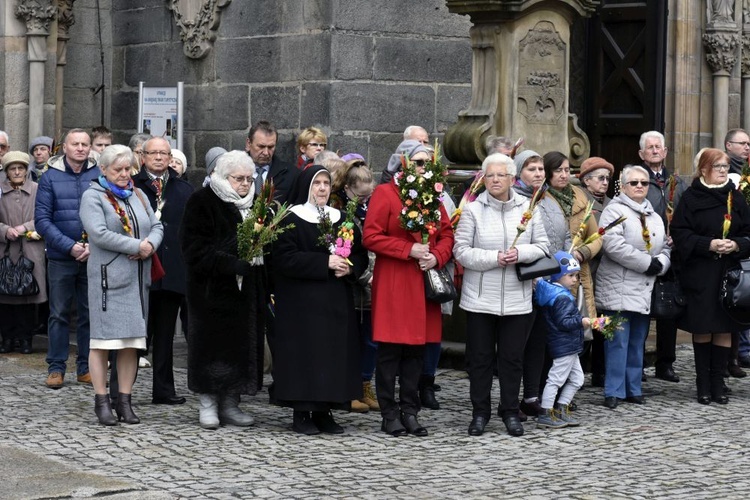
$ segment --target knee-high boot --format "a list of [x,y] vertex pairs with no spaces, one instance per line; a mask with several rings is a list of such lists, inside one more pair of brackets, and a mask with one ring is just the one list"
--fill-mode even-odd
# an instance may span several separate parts
[[711,400],[723,405],[728,403],[728,398],[724,393],[724,388],[723,373],[727,365],[731,348],[711,344],[711,366],[710,370],[711,376]]
[[711,398],[711,342],[701,343],[697,343],[693,342],[695,365],[696,377],[697,399],[700,404],[710,404]]

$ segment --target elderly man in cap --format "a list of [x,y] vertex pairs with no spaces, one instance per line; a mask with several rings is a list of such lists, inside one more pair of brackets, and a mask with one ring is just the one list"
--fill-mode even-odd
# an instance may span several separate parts
[[29,150],[32,160],[29,165],[29,172],[34,180],[38,179],[47,168],[47,162],[52,155],[53,140],[51,137],[43,136],[34,138],[30,141]]
[[[669,223],[671,216],[686,188],[685,184],[679,176],[669,172],[665,164],[668,151],[665,142],[664,135],[657,131],[647,131],[641,135],[639,143],[640,148],[639,155],[643,161],[643,165],[649,173],[649,188],[647,194],[647,199],[662,219],[667,232],[667,244],[671,247],[673,239],[669,235]],[[676,359],[675,350],[677,328],[675,320],[656,320],[657,340],[656,378],[672,382],[679,382],[679,376],[675,373],[672,365]]]

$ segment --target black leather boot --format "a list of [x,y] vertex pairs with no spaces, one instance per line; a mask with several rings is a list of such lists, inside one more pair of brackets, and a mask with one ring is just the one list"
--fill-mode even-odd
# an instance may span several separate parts
[[711,401],[711,343],[693,343],[696,375],[697,401],[701,404],[709,405]]
[[439,403],[436,399],[434,387],[434,376],[422,375],[419,382],[419,393],[421,405],[423,407],[435,410],[441,409]]
[[97,416],[99,423],[106,426],[112,426],[117,424],[117,421],[112,411],[110,400],[108,394],[100,395],[95,393],[95,413]]
[[3,338],[2,342],[0,344],[0,353],[10,353],[14,351],[15,345],[15,339],[11,338]]
[[728,404],[728,398],[725,393],[724,388],[723,372],[727,365],[731,348],[727,347],[723,347],[711,344],[711,351],[710,367],[711,379],[710,385],[711,393],[711,400],[720,404]]
[[140,423],[140,419],[134,413],[131,406],[131,394],[119,393],[115,410],[118,416],[118,420],[130,424],[136,424]]

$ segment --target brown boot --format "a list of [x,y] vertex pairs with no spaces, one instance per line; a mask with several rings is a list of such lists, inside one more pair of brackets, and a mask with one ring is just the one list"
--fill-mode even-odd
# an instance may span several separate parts
[[351,403],[351,412],[362,413],[364,413],[369,412],[370,408],[368,405],[358,400],[352,400]]
[[364,381],[363,384],[363,397],[359,401],[367,405],[369,409],[375,411],[379,411],[380,409],[376,396],[373,390],[372,385],[370,381]]

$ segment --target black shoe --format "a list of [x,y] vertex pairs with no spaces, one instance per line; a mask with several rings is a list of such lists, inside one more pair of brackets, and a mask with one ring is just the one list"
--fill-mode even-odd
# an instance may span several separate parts
[[705,405],[709,405],[711,403],[711,399],[710,396],[706,395],[699,395],[697,398],[698,403]]
[[0,353],[11,353],[14,351],[15,345],[15,339],[10,339],[4,338],[0,344]]
[[388,419],[384,418],[382,421],[381,428],[382,431],[390,435],[395,437],[404,435],[408,432],[406,429],[398,419]]
[[428,408],[434,410],[440,409],[439,403],[436,399],[434,390],[432,386],[427,386],[419,389],[420,401],[422,408]]
[[572,400],[568,405],[568,410],[572,412],[579,410],[577,404],[574,399],[573,402]]
[[531,402],[527,402],[523,401],[519,404],[519,410],[523,412],[526,416],[535,417],[545,413],[538,399]]
[[728,404],[729,400],[729,399],[726,395],[722,394],[720,395],[715,395],[717,396],[712,395],[711,400],[712,401],[723,405]]
[[605,378],[603,374],[592,374],[591,381],[591,385],[594,387],[604,387]]
[[180,405],[186,403],[186,398],[177,396],[173,394],[172,396],[162,397],[154,397],[152,400],[152,404],[176,405]]
[[428,431],[418,422],[416,415],[401,413],[401,422],[405,428],[408,433],[419,437],[423,437],[428,435]]
[[336,423],[330,411],[328,412],[312,412],[312,416],[311,419],[314,425],[322,432],[328,434],[344,434],[344,429],[340,425]]
[[117,425],[117,420],[112,412],[112,408],[108,394],[103,395],[95,394],[95,413],[100,424],[107,426],[112,426]]
[[292,430],[298,433],[310,436],[320,434],[320,430],[313,422],[311,418],[310,412],[298,411],[293,411],[293,419]]
[[642,405],[644,402],[643,396],[630,396],[625,399],[625,401],[634,404]]
[[604,406],[610,409],[615,409],[618,405],[618,399],[615,397],[610,397],[605,397],[604,400]]
[[728,370],[731,377],[738,378],[743,378],[747,375],[745,371],[741,369],[739,365],[736,360],[729,363]]
[[511,415],[503,417],[503,421],[506,427],[508,434],[515,437],[521,437],[524,433],[524,428],[522,424],[516,415]]
[[135,414],[132,409],[131,402],[131,394],[119,393],[115,411],[118,417],[118,421],[122,421],[128,424],[140,424],[140,419]]
[[19,348],[20,353],[25,354],[31,354],[33,351],[32,347],[32,343],[30,339],[22,339],[20,343],[20,350]]
[[441,386],[439,384],[433,383],[432,386],[434,391],[436,392],[440,392],[441,390]]
[[738,363],[740,367],[745,368],[750,368],[750,355],[748,356],[740,356],[738,359]]
[[679,376],[675,372],[671,366],[663,369],[656,369],[656,378],[670,382],[678,383],[680,380]]
[[519,409],[518,412],[518,417],[521,422],[525,422],[528,420],[528,416],[523,412]]
[[488,421],[487,417],[481,416],[475,416],[472,420],[468,429],[468,434],[471,436],[481,436],[484,432],[484,430]]

